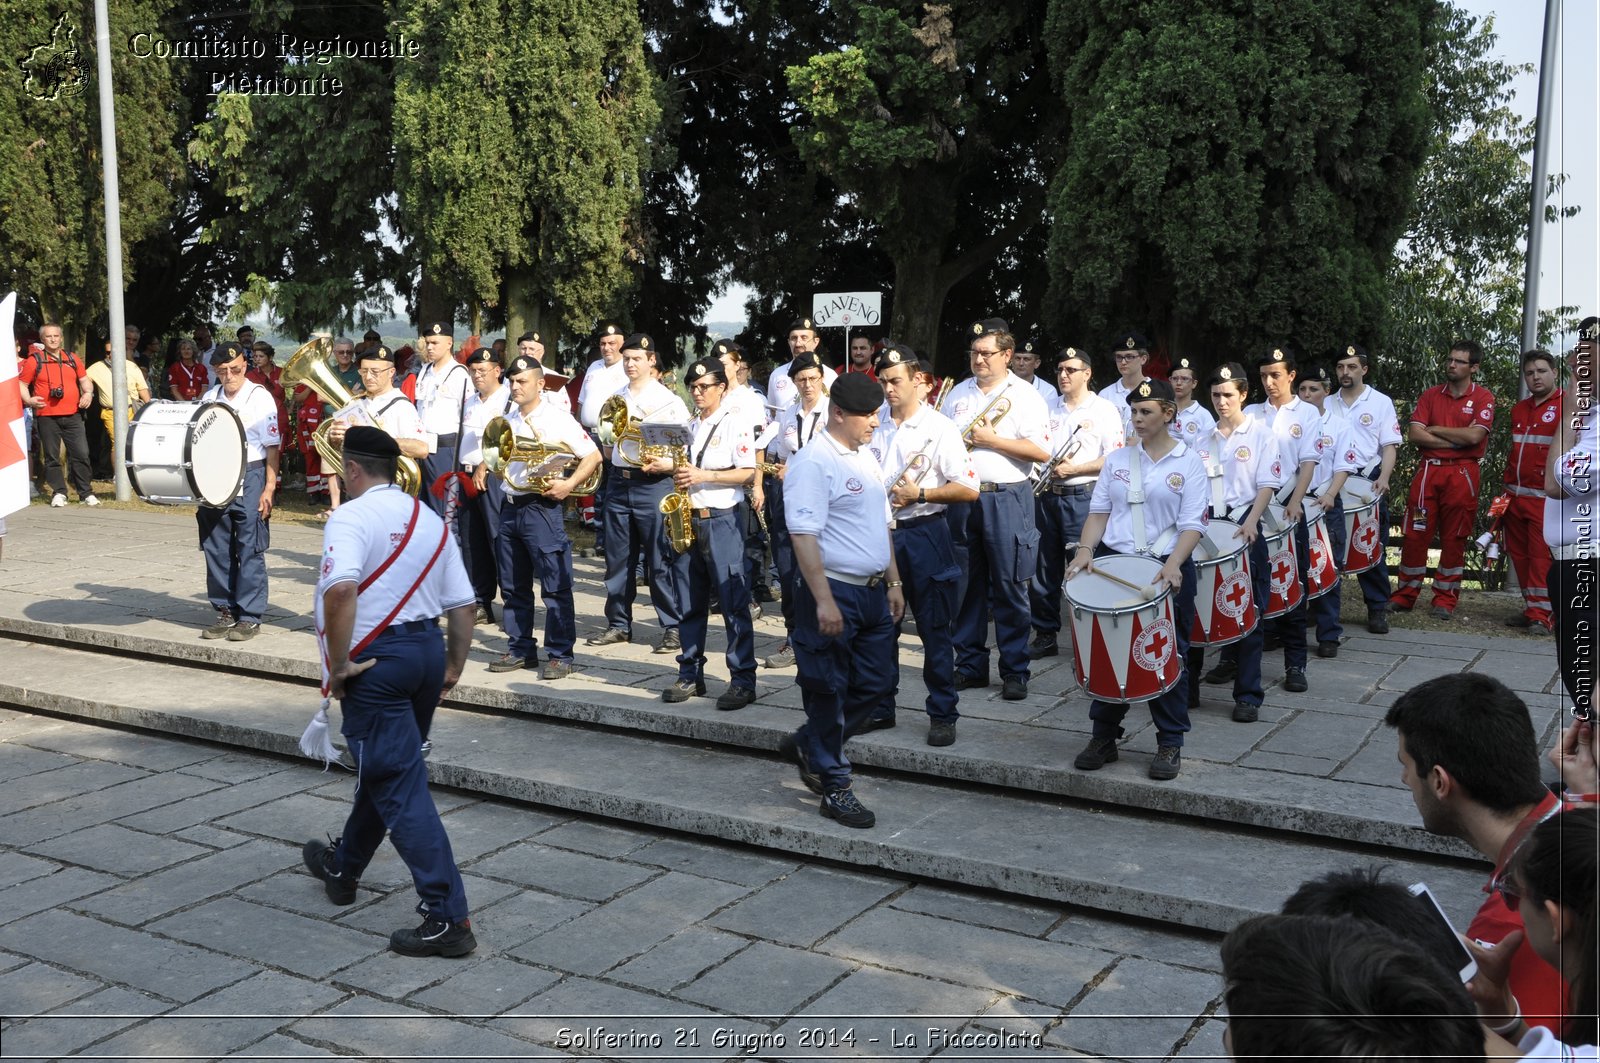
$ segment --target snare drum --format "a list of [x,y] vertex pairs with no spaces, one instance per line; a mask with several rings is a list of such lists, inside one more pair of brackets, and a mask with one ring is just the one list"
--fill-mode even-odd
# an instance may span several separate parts
[[[1156,596],[1146,601],[1139,592],[1092,572],[1083,572],[1064,584],[1064,595],[1071,608],[1071,632],[1077,681],[1090,696],[1104,702],[1126,703],[1152,700],[1177,685],[1184,663],[1178,656],[1171,591],[1164,585],[1149,588]],[[1113,574],[1141,588],[1149,586],[1161,570],[1161,562],[1144,556],[1113,554],[1093,559],[1095,569]]]
[[1231,520],[1212,518],[1193,555],[1197,576],[1195,611],[1190,637],[1192,645],[1222,646],[1238,641],[1254,630],[1258,622],[1258,611],[1254,601],[1245,540],[1237,535],[1240,526]]
[[1337,566],[1333,547],[1324,514],[1313,519],[1308,526],[1308,548],[1307,599],[1314,599],[1339,588],[1341,573]]
[[145,502],[174,505],[202,505],[223,509],[237,499],[243,487],[247,451],[244,428],[235,410],[221,402],[151,402],[142,408],[129,426],[125,458],[132,489]]
[[1363,572],[1375,566],[1383,557],[1384,537],[1379,508],[1379,500],[1375,495],[1366,498],[1346,490],[1340,493],[1343,507],[1346,544],[1343,571],[1352,574]]
[[1282,507],[1272,502],[1262,524],[1262,534],[1267,554],[1268,600],[1262,611],[1263,618],[1270,619],[1287,614],[1300,604],[1305,596],[1295,550],[1294,527],[1286,523]]

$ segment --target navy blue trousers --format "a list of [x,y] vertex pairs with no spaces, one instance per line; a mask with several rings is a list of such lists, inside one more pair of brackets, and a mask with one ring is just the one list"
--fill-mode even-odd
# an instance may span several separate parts
[[460,545],[459,513],[460,480],[452,478],[442,497],[435,496],[432,489],[436,480],[441,476],[459,471],[460,466],[457,460],[459,435],[439,437],[435,452],[420,461],[422,480],[420,498],[424,505],[440,516],[449,520],[452,533]]
[[1062,597],[1068,545],[1078,541],[1088,514],[1093,484],[1069,488],[1063,494],[1045,492],[1035,497],[1035,518],[1039,536],[1037,571],[1030,585],[1030,606],[1032,627],[1041,633],[1055,635],[1062,629]]
[[576,637],[572,583],[571,544],[563,522],[563,504],[540,495],[507,495],[498,540],[500,576],[504,598],[503,618],[511,655],[530,661],[537,660],[538,640],[533,636],[535,609],[533,581],[537,577],[545,609],[545,645],[548,659],[571,661]]
[[[893,531],[893,546],[909,612],[914,616],[917,632],[923,647],[923,679],[927,690],[926,711],[933,721],[952,722],[958,719],[958,695],[954,683],[953,622],[959,573],[947,523],[942,512],[901,524]],[[897,700],[899,674],[897,652],[893,687],[873,716],[893,719]],[[897,625],[896,641],[901,632]]]
[[421,910],[442,920],[461,921],[469,916],[465,891],[447,836],[428,788],[427,774],[420,747],[427,736],[442,687],[446,660],[443,634],[434,620],[394,627],[373,641],[357,660],[376,659],[378,664],[348,681],[342,705],[342,733],[357,764],[358,779],[353,805],[332,861],[336,872],[359,878],[387,833],[410,871],[421,902]]
[[1034,518],[1034,500],[1029,482],[1023,481],[981,494],[976,502],[950,505],[946,512],[958,565],[966,579],[961,589],[955,625],[956,672],[981,677],[989,675],[988,628],[992,614],[1002,679],[1016,676],[1026,681],[1030,673],[1028,646],[1031,620],[1029,590],[1036,573],[1039,535]]
[[465,563],[479,603],[488,607],[494,600],[500,585],[498,539],[505,494],[502,482],[498,477],[489,476],[484,490],[471,499],[464,499],[459,515],[461,544]]
[[772,558],[781,593],[781,609],[786,631],[792,633],[795,627],[796,618],[794,586],[799,580],[790,536],[787,530],[782,481],[773,476],[764,481]]
[[796,627],[791,637],[806,720],[794,737],[827,791],[849,787],[851,767],[843,749],[847,725],[864,721],[890,694],[895,676],[896,638],[885,587],[862,587],[830,579],[829,587],[843,619],[843,630],[837,637],[824,637],[817,628],[815,600],[803,579],[795,580]]
[[605,611],[608,626],[631,633],[633,603],[636,597],[635,563],[642,555],[654,607],[662,629],[679,628],[684,612],[682,600],[687,584],[687,556],[677,554],[669,544],[659,504],[674,489],[670,475],[644,479],[638,471],[613,468],[602,521],[605,528],[606,570],[605,584],[607,595]]
[[[1158,737],[1158,745],[1182,747],[1185,735],[1190,729],[1189,707],[1188,656],[1196,590],[1196,572],[1192,559],[1181,565],[1181,587],[1173,594],[1173,620],[1175,631],[1175,651],[1183,669],[1176,684],[1164,694],[1148,703]],[[1129,708],[1128,704],[1093,700],[1090,709],[1090,717],[1093,722],[1092,732],[1095,738],[1119,738],[1124,733],[1120,725]],[[1102,544],[1095,551],[1096,557],[1114,553]]]
[[687,555],[688,581],[687,607],[680,626],[682,647],[678,658],[680,679],[696,681],[703,680],[709,609],[713,588],[720,597],[727,640],[726,661],[732,684],[754,690],[756,665],[750,603],[750,589],[746,579],[744,504],[724,510],[713,510],[708,518],[692,518],[697,540]]
[[262,461],[246,468],[241,494],[228,506],[220,509],[202,505],[196,511],[200,543],[205,560],[208,599],[215,609],[229,611],[238,621],[259,622],[267,607],[267,575],[264,555],[270,544],[270,524],[260,516],[258,507],[265,487],[265,465]]

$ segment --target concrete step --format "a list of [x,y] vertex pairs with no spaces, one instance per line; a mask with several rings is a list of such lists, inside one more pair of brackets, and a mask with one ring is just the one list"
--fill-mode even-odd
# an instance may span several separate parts
[[[1170,811],[1128,810],[1101,802],[972,785],[962,780],[868,769],[858,776],[858,793],[879,817],[875,830],[849,830],[822,816],[790,766],[763,752],[798,721],[797,709],[738,714],[752,741],[728,745],[698,734],[736,725],[697,705],[680,716],[680,736],[593,726],[644,711],[644,691],[634,705],[616,697],[590,706],[590,720],[581,723],[532,714],[442,709],[434,726],[430,776],[437,785],[966,886],[978,887],[1207,930],[1226,930],[1248,915],[1273,910],[1301,881],[1331,869],[1382,861],[1400,881],[1427,880],[1453,912],[1473,910],[1485,869],[1428,853],[1411,856],[1293,833],[1206,822]],[[292,756],[317,702],[315,690],[295,678],[220,674],[218,670],[14,639],[5,644],[0,703]],[[884,732],[903,741],[871,743],[913,759],[910,735]],[[1190,802],[1176,785],[1170,802],[1178,808]]]

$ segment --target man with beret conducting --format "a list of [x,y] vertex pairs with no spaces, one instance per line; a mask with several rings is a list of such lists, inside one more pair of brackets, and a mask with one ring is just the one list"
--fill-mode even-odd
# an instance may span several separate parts
[[[424,921],[415,929],[400,929],[391,934],[390,949],[406,956],[464,956],[476,949],[464,886],[428,786],[422,751],[436,706],[460,677],[471,640],[475,597],[454,539],[439,517],[392,484],[400,448],[392,437],[372,427],[354,426],[343,435],[343,462],[350,499],[330,517],[325,532],[315,612],[328,696],[341,701],[342,731],[359,774],[353,804],[341,837],[328,844],[314,838],[303,847],[304,862],[336,906],[355,903],[358,880],[387,833],[412,874]],[[439,615],[447,614],[447,633],[439,632]]]
[[705,694],[706,629],[714,590],[720,599],[727,639],[726,658],[731,682],[715,703],[719,710],[738,710],[756,700],[754,639],[744,558],[745,526],[743,487],[753,479],[755,467],[754,428],[745,411],[727,406],[728,381],[720,360],[702,359],[692,364],[684,375],[698,414],[690,423],[689,463],[674,468],[674,486],[688,494],[695,540],[687,555],[688,579],[685,611],[680,629],[682,636],[678,680],[663,692],[665,702],[679,702]]
[[780,749],[797,763],[803,784],[821,796],[820,813],[850,828],[870,828],[876,815],[862,805],[851,787],[851,766],[843,750],[847,720],[866,718],[891,693],[896,661],[895,631],[904,614],[905,600],[888,528],[890,511],[881,468],[868,449],[884,392],[865,374],[845,374],[831,387],[827,426],[817,440],[794,456],[785,480],[785,509],[800,577],[793,584],[797,625],[792,637],[806,722]]
[[460,545],[477,597],[476,624],[487,624],[494,620],[493,604],[498,588],[498,535],[504,492],[499,477],[489,477],[484,462],[484,429],[493,418],[508,416],[513,407],[508,388],[502,383],[501,363],[491,348],[480,347],[468,355],[465,363],[473,386],[464,411],[459,455],[463,471],[473,479],[474,491],[463,501],[460,513]]
[[225,403],[238,414],[246,435],[246,465],[241,493],[229,506],[220,509],[203,505],[196,510],[201,549],[205,558],[208,600],[217,612],[216,622],[202,633],[201,638],[243,642],[255,636],[267,606],[267,575],[264,555],[270,543],[269,524],[279,469],[280,435],[277,404],[267,389],[246,379],[249,358],[237,342],[220,346],[211,357],[219,382],[208,390],[201,400]]
[[471,391],[468,372],[453,356],[453,326],[443,321],[426,326],[422,339],[422,366],[416,377],[415,403],[429,444],[429,452],[422,460],[422,500],[450,524],[453,532],[459,536],[457,524],[460,485],[457,479],[460,433],[467,396]]

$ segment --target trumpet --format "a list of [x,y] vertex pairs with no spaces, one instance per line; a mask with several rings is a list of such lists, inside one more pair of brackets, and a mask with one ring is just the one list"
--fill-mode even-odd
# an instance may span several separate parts
[[969,451],[974,449],[973,430],[981,423],[991,428],[995,428],[1011,409],[1010,399],[1002,394],[995,397],[976,418],[971,421],[963,433],[963,441]]
[[[495,417],[485,426],[483,438],[484,462],[490,472],[503,480],[509,490],[545,494],[554,482],[567,476],[579,459],[569,446],[563,443],[546,444],[536,436],[519,437],[505,417]],[[593,493],[598,487],[602,469],[598,465],[594,472],[573,490],[573,494],[579,496]],[[545,465],[558,456],[567,458],[560,467],[541,474],[533,474],[527,470]],[[524,470],[512,476],[509,467],[514,463],[523,463]]]
[[934,391],[930,394],[929,401],[936,411],[942,412],[943,405],[954,383],[953,377],[946,376],[939,381]]
[[1073,457],[1081,448],[1082,443],[1075,432],[1040,470],[1038,479],[1035,484],[1033,493],[1037,496],[1045,492],[1055,477],[1054,470],[1057,465]]
[[909,458],[891,484],[891,491],[904,486],[916,487],[920,485],[921,481],[932,468],[931,456],[925,451],[919,451]]

